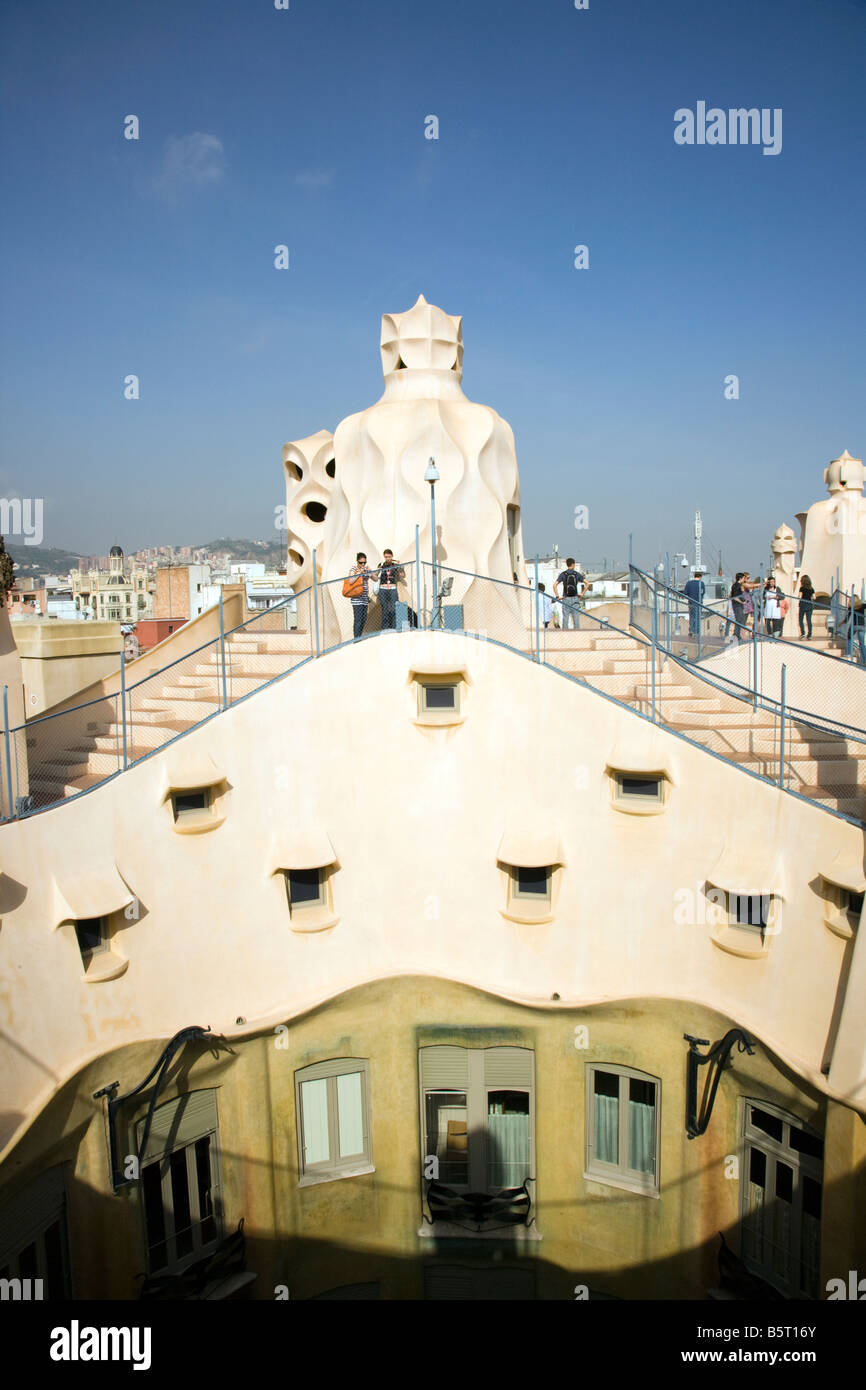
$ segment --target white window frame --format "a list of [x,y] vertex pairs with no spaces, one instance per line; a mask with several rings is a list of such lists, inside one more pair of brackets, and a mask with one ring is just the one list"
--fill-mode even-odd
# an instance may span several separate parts
[[[586,1167],[583,1177],[588,1180],[602,1183],[657,1198],[660,1192],[661,1103],[661,1079],[636,1069],[599,1061],[586,1064]],[[628,1083],[631,1078],[655,1086],[654,1171],[650,1174],[629,1168],[627,1160],[629,1149],[629,1128]],[[594,1079],[597,1072],[619,1077],[618,1104],[618,1143],[619,1163],[611,1164],[596,1158],[595,1110],[594,1099],[595,1094]]]
[[[360,1058],[341,1058],[326,1060],[295,1072],[295,1106],[298,1147],[298,1161],[299,1187],[375,1172],[372,1157],[369,1060]],[[329,1153],[328,1159],[308,1164],[305,1158],[304,1114],[301,1089],[304,1083],[322,1080],[327,1082],[328,1143]],[[339,1109],[337,1081],[338,1077],[358,1073],[361,1077],[361,1108],[363,1139],[363,1150],[358,1154],[341,1157],[339,1150]]]
[[[803,1176],[820,1184],[823,1200],[824,1180],[824,1160],[799,1152],[790,1145],[791,1125],[825,1144],[825,1138],[812,1125],[771,1103],[755,1097],[742,1097],[742,1124],[740,1200],[740,1239],[741,1257],[749,1269],[781,1291],[793,1297],[819,1297],[820,1257],[812,1292],[800,1290],[795,1279],[787,1279],[772,1268],[772,1256],[766,1264],[754,1256],[747,1248],[749,1238],[747,1230],[753,1211],[750,1200],[750,1148],[755,1148],[764,1154],[766,1162],[768,1200],[766,1209],[773,1210],[775,1199],[775,1161],[779,1160],[793,1170],[791,1213],[791,1241],[786,1253],[791,1271],[799,1271],[801,1251]],[[751,1107],[762,1110],[781,1122],[783,1129],[781,1142],[751,1123]],[[768,1232],[765,1238],[768,1245],[772,1245],[772,1234]],[[773,1175],[770,1182],[771,1163]]]

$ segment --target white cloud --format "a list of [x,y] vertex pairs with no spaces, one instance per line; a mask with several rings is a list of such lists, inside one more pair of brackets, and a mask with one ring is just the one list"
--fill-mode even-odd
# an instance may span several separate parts
[[321,170],[317,171],[302,171],[296,174],[294,180],[295,185],[311,189],[317,189],[332,185],[334,178],[334,171]]
[[166,143],[161,169],[154,181],[154,188],[161,192],[172,194],[191,188],[198,188],[221,182],[225,173],[224,147],[221,140],[214,135],[201,132],[196,132],[180,137],[169,137]]

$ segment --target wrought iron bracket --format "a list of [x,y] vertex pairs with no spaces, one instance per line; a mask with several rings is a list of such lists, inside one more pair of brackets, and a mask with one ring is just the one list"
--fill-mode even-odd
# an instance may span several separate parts
[[[120,1082],[115,1080],[93,1093],[93,1100],[108,1096],[108,1132],[111,1175],[113,1190],[115,1194],[121,1189],[132,1185],[140,1178],[141,1165],[149,1137],[153,1115],[159,1095],[165,1083],[169,1068],[176,1053],[190,1041],[199,1040],[210,1034],[210,1027],[192,1026],[181,1030],[173,1036],[144,1080],[123,1096],[116,1095]],[[158,1073],[157,1078],[149,1104],[140,1146],[136,1156],[135,1176],[127,1176],[120,1158],[118,1136],[118,1115],[121,1107],[144,1090]]]
[[[735,1028],[728,1031],[720,1041],[711,1046],[709,1040],[686,1034],[683,1038],[690,1044],[687,1057],[686,1124],[687,1138],[692,1139],[704,1133],[709,1124],[722,1071],[729,1061],[735,1042],[739,1051],[754,1055],[754,1041],[741,1029]],[[709,1067],[699,1111],[698,1106],[698,1069],[708,1063]],[[710,1047],[710,1051],[704,1054],[697,1051],[700,1046]]]

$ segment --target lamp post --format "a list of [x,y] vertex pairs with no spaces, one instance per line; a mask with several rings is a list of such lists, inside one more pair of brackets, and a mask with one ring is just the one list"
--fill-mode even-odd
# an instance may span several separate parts
[[432,543],[432,589],[431,612],[431,627],[437,590],[436,567],[436,532],[435,509],[435,483],[440,477],[434,461],[431,456],[423,479],[431,485],[431,521]]

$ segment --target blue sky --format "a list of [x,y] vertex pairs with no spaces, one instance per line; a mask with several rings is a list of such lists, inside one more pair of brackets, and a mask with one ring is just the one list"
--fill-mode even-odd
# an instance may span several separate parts
[[[626,557],[629,530],[639,561],[689,545],[693,510],[702,509],[705,541],[731,565],[757,569],[776,526],[823,495],[822,468],[846,447],[861,458],[866,447],[864,375],[865,0],[729,0],[728,4],[595,0],[582,12],[569,0],[367,0],[295,0],[282,12],[269,0],[149,0],[146,5],[7,0],[0,16],[2,46],[0,496],[44,497],[44,542],[86,552],[273,532],[274,507],[283,500],[281,447],[371,404],[380,396],[379,316],[408,308],[419,294],[464,318],[464,391],[508,418],[516,437],[527,554],[556,544],[586,560]],[[697,106],[782,108],[782,147],[675,145],[674,112]],[[573,531],[574,506],[589,507],[590,531]],[[123,399],[126,374],[140,376],[140,400]],[[290,246],[290,270],[274,270],[276,244]],[[589,270],[574,269],[574,245],[589,246]],[[140,139],[122,138],[126,115],[139,116]],[[426,115],[439,116],[439,140],[424,139]],[[739,400],[725,400],[724,379],[739,376]]]

